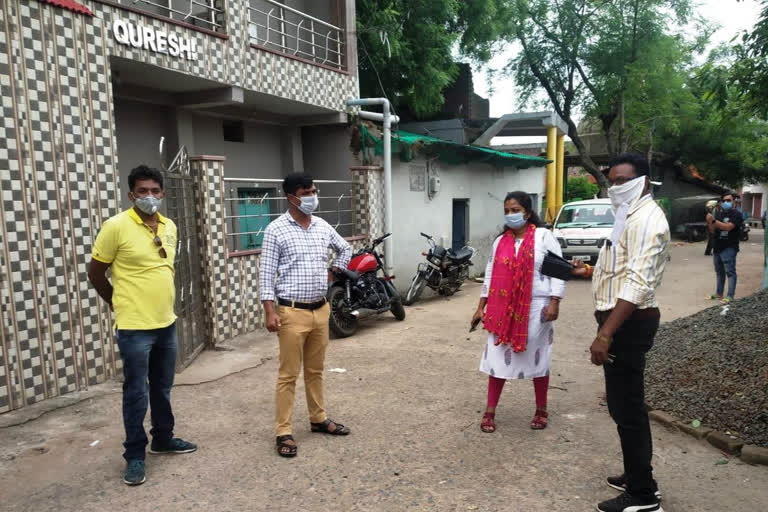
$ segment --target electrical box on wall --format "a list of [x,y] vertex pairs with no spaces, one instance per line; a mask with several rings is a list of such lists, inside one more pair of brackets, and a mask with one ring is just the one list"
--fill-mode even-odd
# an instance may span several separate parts
[[431,176],[429,180],[429,192],[430,196],[434,197],[439,192],[441,184],[440,177],[438,176]]

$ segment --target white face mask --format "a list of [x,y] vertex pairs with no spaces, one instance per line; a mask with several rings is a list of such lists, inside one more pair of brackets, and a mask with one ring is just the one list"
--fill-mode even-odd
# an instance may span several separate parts
[[608,189],[608,197],[610,198],[614,214],[624,204],[629,205],[640,197],[645,187],[646,181],[645,176],[641,176],[621,185],[614,185]]
[[299,210],[306,215],[311,215],[315,211],[316,211],[319,205],[319,199],[317,195],[312,195],[303,197],[293,196],[298,198],[302,202],[298,206]]

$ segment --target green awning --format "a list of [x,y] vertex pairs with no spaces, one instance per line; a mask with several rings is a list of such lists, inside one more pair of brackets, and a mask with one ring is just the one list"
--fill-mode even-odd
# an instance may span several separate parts
[[[420,153],[428,157],[437,156],[441,161],[451,164],[457,164],[469,162],[484,162],[498,167],[511,166],[521,169],[533,167],[541,167],[551,162],[551,160],[539,157],[498,151],[485,147],[459,143],[445,140],[425,135],[421,135],[403,131],[397,131],[392,133],[392,152],[399,154],[401,161],[411,161],[415,155]],[[373,147],[376,155],[383,155],[383,144],[381,139],[374,136],[362,125],[363,148]]]

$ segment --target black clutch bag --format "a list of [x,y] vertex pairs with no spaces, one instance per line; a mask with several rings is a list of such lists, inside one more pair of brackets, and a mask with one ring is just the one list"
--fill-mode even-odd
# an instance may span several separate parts
[[554,253],[552,251],[548,251],[544,258],[540,271],[540,273],[549,277],[566,281],[571,279],[573,266],[570,262]]

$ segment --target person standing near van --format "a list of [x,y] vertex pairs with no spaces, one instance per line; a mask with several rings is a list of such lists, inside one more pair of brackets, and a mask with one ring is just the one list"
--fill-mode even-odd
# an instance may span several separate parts
[[[736,260],[739,249],[739,240],[741,227],[743,223],[743,215],[735,208],[734,197],[733,193],[726,193],[721,196],[720,209],[715,214],[709,213],[706,218],[710,232],[714,237],[713,259],[716,275],[716,294],[709,296],[713,300],[721,300],[725,305],[734,299],[737,283]],[[728,281],[728,289],[727,294],[724,298],[726,276]]]

